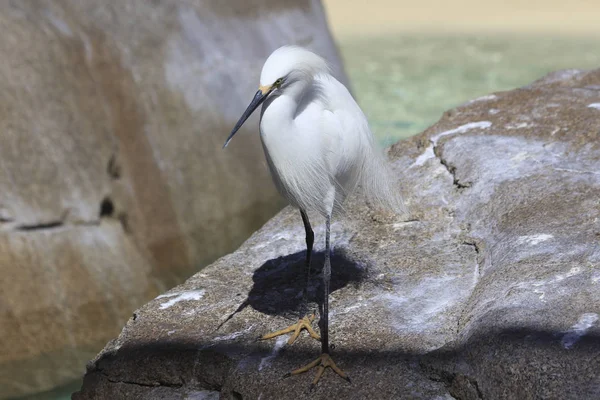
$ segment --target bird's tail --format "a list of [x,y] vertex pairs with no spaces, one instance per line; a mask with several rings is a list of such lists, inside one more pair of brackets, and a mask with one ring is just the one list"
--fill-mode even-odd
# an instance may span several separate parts
[[358,183],[369,201],[376,207],[381,207],[400,215],[406,216],[408,212],[402,196],[398,179],[396,179],[390,163],[381,148],[373,143],[370,147],[371,151],[365,153],[363,157],[362,166],[358,179]]

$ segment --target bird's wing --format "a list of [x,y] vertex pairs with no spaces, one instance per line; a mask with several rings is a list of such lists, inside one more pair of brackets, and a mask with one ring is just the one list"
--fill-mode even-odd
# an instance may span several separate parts
[[[368,124],[368,121],[362,110],[346,87],[333,77],[329,76],[326,78],[320,78],[320,84],[324,86],[323,92],[327,95],[326,99],[327,107],[335,116],[338,122],[339,129],[341,129],[340,135],[343,137],[343,141],[348,143],[351,148],[357,146],[360,148],[363,146],[373,147],[374,143],[373,136]],[[353,149],[357,151],[360,149]]]
[[334,78],[321,78],[320,84],[325,88],[323,92],[327,94],[327,110],[324,114],[324,126],[323,131],[331,157],[333,175],[338,186],[350,193],[358,184],[373,202],[401,213],[405,212],[400,194],[388,164],[371,131],[366,117],[346,87]]
[[336,186],[336,207],[340,206],[344,198],[353,191],[360,180],[364,155],[365,145],[368,138],[364,131],[368,127],[365,117],[343,85],[336,81],[326,81],[323,92],[327,94],[326,106],[322,111],[321,124],[321,133],[322,147],[326,152],[327,169],[332,183]]

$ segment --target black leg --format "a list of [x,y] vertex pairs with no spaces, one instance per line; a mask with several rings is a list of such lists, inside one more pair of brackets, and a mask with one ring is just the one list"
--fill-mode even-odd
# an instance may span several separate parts
[[[317,368],[317,373],[310,387],[311,392],[322,377],[326,368],[330,368],[337,374],[350,383],[351,381],[347,374],[342,371],[335,363],[329,354],[328,325],[328,313],[329,305],[328,298],[329,294],[331,273],[330,256],[330,222],[331,216],[326,216],[326,240],[325,261],[323,269],[323,277],[324,297],[322,305],[322,310],[320,322],[322,351],[321,356],[312,362],[285,375],[284,378],[306,372],[313,368]],[[308,243],[308,228],[307,230],[307,245]],[[306,217],[303,212],[303,219]],[[307,222],[305,218],[305,227]]]
[[315,318],[315,313],[308,314],[308,291],[310,280],[310,268],[314,239],[314,233],[312,229],[307,215],[304,210],[300,210],[306,233],[306,243],[307,247],[306,256],[306,262],[305,266],[306,270],[306,285],[302,292],[302,302],[299,308],[300,313],[298,322],[286,328],[260,336],[257,340],[265,340],[285,334],[294,332],[288,341],[288,344],[293,344],[302,330],[306,329],[311,337],[320,341],[320,336],[312,329],[312,323]]
[[323,287],[324,285],[323,311],[321,327],[321,331],[322,353],[327,354],[329,353],[328,328],[328,298],[329,294],[331,273],[330,256],[330,216],[326,216],[326,238],[325,261],[323,271]]
[[306,244],[307,248],[306,255],[306,286],[303,293],[303,297],[305,297],[305,301],[307,295],[310,279],[310,268],[314,238],[314,233],[311,227],[310,222],[306,213],[302,210],[300,210],[305,229],[306,235]]

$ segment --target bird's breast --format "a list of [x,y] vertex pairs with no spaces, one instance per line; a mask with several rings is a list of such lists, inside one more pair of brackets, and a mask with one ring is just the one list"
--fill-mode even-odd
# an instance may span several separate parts
[[311,121],[305,113],[297,118],[285,118],[280,114],[276,113],[272,103],[263,113],[260,126],[261,139],[267,162],[272,178],[280,193],[294,205],[306,210],[315,209],[320,211],[324,209],[325,200],[333,185],[331,178],[331,172],[328,166],[327,151],[323,137],[319,129],[319,123],[315,120]]

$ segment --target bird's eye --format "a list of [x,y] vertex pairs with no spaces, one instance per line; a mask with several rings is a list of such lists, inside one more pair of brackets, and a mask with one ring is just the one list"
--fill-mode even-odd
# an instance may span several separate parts
[[274,86],[278,87],[283,83],[283,79],[281,78],[280,78],[276,80],[274,84]]

